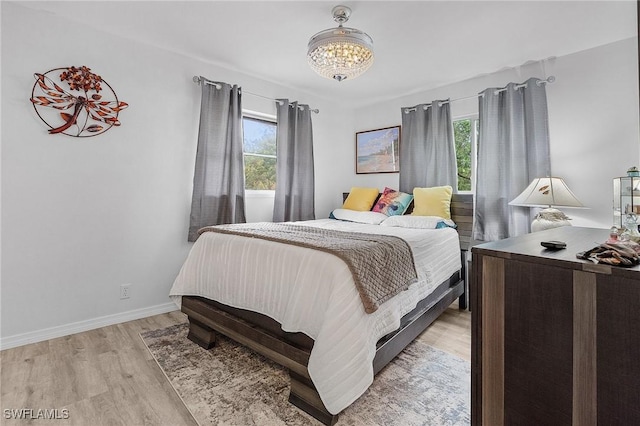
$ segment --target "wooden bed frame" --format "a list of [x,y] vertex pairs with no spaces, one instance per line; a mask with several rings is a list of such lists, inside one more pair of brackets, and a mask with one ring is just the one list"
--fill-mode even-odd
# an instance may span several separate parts
[[[185,295],[182,299],[182,311],[188,315],[190,326],[188,338],[208,350],[215,345],[216,333],[221,333],[260,354],[276,362],[289,370],[291,385],[289,402],[305,411],[326,425],[333,425],[339,417],[328,412],[321,400],[310,378],[307,367],[313,340],[303,333],[290,333],[282,331],[278,322],[264,315],[249,311],[235,308],[204,298]],[[451,208],[452,218],[457,224],[460,237],[462,268],[438,286],[432,294],[418,303],[417,307],[402,318],[400,328],[379,340],[373,364],[375,375],[420,334],[443,312],[458,298],[460,309],[466,309],[465,294],[469,284],[465,283],[466,253],[469,248],[473,215],[473,202],[472,195],[453,194]]]

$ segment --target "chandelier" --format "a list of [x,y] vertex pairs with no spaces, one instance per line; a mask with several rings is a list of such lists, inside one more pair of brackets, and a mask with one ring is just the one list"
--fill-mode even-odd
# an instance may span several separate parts
[[374,59],[372,38],[360,30],[344,27],[343,24],[348,20],[352,10],[345,6],[337,6],[332,9],[333,19],[340,25],[336,28],[324,30],[316,34],[309,39],[307,58],[312,69],[321,76],[339,81],[355,78],[364,73],[372,64]]

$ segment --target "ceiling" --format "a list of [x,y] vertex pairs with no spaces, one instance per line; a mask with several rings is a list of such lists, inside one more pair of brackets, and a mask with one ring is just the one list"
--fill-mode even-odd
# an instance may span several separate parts
[[[144,1],[24,2],[22,6],[48,11],[63,18],[89,24],[104,31],[193,57],[325,98],[336,100],[355,107],[391,99],[534,61],[560,56],[636,36],[636,4],[634,0],[618,1],[350,1]],[[371,69],[359,78],[339,82],[323,78],[315,74],[306,63],[307,42],[314,33],[336,26],[330,11],[338,3],[352,8],[351,18],[345,26],[357,28],[369,34],[374,39],[375,61]]]

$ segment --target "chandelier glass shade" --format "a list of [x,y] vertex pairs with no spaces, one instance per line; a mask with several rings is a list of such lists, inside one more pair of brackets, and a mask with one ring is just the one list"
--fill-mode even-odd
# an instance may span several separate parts
[[321,76],[339,81],[355,78],[364,73],[374,62],[373,41],[371,37],[360,30],[345,27],[341,25],[348,20],[351,10],[345,6],[336,6],[332,11],[335,21],[339,23],[339,27],[322,31],[312,36],[309,42],[307,56],[309,64],[313,70]]

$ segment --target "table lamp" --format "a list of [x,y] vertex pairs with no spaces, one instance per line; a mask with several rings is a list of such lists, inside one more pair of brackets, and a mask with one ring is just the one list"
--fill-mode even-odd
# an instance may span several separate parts
[[525,190],[508,204],[515,206],[538,207],[545,207],[535,217],[531,225],[531,231],[535,232],[547,229],[564,226],[571,226],[570,219],[563,212],[551,206],[560,207],[584,207],[562,179],[557,177],[544,177],[542,178],[535,178]]

